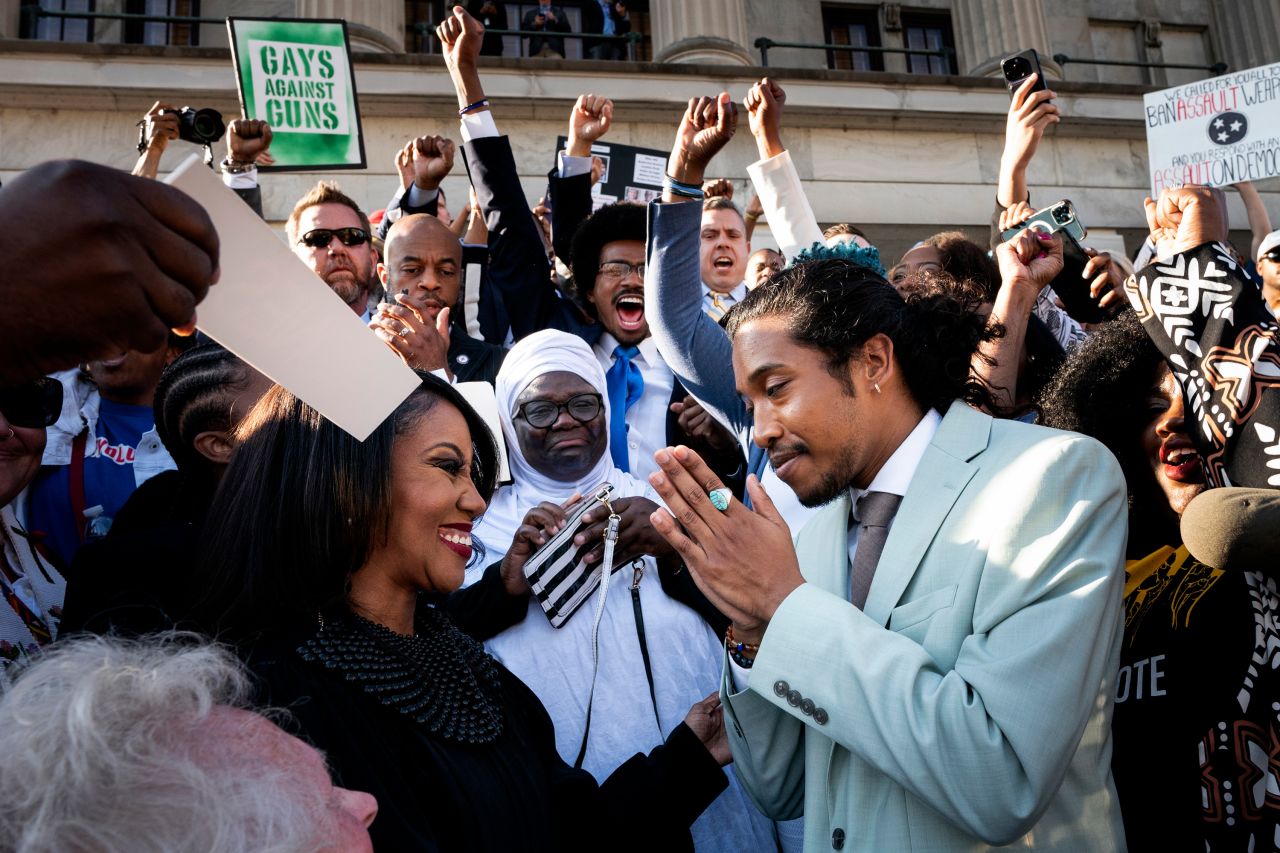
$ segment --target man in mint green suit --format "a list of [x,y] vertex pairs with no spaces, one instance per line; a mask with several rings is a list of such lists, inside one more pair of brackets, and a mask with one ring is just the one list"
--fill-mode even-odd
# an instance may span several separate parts
[[[779,475],[807,505],[827,504],[793,540],[758,481],[749,480],[752,509],[734,500],[719,511],[706,494],[721,485],[696,455],[680,447],[656,454],[662,471],[650,478],[669,508],[653,515],[654,526],[678,550],[702,590],[732,622],[722,692],[725,722],[739,778],[765,813],[779,819],[805,817],[805,851],[974,851],[992,847],[1097,853],[1124,849],[1124,835],[1110,773],[1112,690],[1118,661],[1126,520],[1126,487],[1114,458],[1091,438],[988,417],[965,403],[985,401],[966,366],[983,333],[982,322],[941,297],[904,300],[882,277],[844,261],[824,261],[790,269],[751,294],[728,318],[736,382],[752,413],[755,437]],[[1014,290],[1037,292],[1047,253],[1030,238],[1005,259]],[[898,504],[888,520],[872,520],[871,506]]]

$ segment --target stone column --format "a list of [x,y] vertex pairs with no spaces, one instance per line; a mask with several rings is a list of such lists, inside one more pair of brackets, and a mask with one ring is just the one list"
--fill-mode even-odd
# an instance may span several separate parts
[[973,76],[999,75],[1002,58],[1029,48],[1036,48],[1042,67],[1047,77],[1061,78],[1061,70],[1052,59],[1052,51],[1041,0],[953,0],[953,26],[957,43],[958,67],[961,74]]
[[1242,70],[1276,61],[1275,45],[1280,29],[1280,4],[1273,0],[1215,0],[1212,4],[1213,17],[1211,30],[1217,55],[1210,60],[1227,62],[1232,70]]
[[0,0],[0,38],[11,39],[19,39],[20,31],[20,0]]
[[297,16],[307,18],[339,18],[347,20],[349,40],[353,51],[383,52],[387,53],[404,52],[404,3],[400,0],[297,0]]
[[708,63],[749,66],[758,64],[757,55],[753,53],[748,38],[744,0],[652,0],[650,10],[654,56],[656,61],[675,63]]

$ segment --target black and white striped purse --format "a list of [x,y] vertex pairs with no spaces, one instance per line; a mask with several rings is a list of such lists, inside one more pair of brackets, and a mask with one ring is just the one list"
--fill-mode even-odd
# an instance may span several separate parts
[[[553,627],[561,628],[594,591],[601,587],[600,579],[613,570],[613,546],[617,539],[618,518],[609,501],[614,487],[606,482],[589,498],[580,502],[569,514],[566,525],[528,559],[524,567],[524,573],[536,598]],[[582,518],[590,509],[603,504],[610,512],[610,525],[606,535],[604,559],[594,565],[585,563],[582,558],[591,549],[577,547],[572,540],[582,527]]]

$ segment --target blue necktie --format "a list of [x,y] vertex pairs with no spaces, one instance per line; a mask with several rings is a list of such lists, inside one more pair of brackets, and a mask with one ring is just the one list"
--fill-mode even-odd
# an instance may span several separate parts
[[611,414],[610,431],[611,454],[616,467],[623,471],[629,471],[629,460],[626,419],[627,410],[641,397],[644,389],[643,377],[639,368],[632,360],[639,355],[638,347],[618,345],[613,352],[614,362],[606,375],[606,380]]

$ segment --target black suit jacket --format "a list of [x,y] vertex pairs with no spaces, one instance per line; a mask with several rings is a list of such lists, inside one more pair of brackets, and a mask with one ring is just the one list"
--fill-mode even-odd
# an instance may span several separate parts
[[[525,197],[508,139],[504,136],[477,138],[463,145],[464,160],[489,231],[489,262],[486,279],[498,293],[510,322],[512,336],[517,341],[537,331],[551,327],[574,334],[593,344],[599,337],[600,326],[584,314],[576,304],[559,293],[551,279],[551,270],[542,241]],[[588,214],[590,210],[589,176],[586,183]]]
[[[582,33],[604,33],[604,16],[597,0],[584,0],[581,6]],[[615,35],[623,35],[631,31],[630,21],[617,13],[615,4],[615,0],[610,0],[609,9],[609,15],[613,19],[615,30]],[[612,42],[601,40],[583,38],[583,45],[584,55],[593,48],[601,44],[623,44],[619,42]]]

